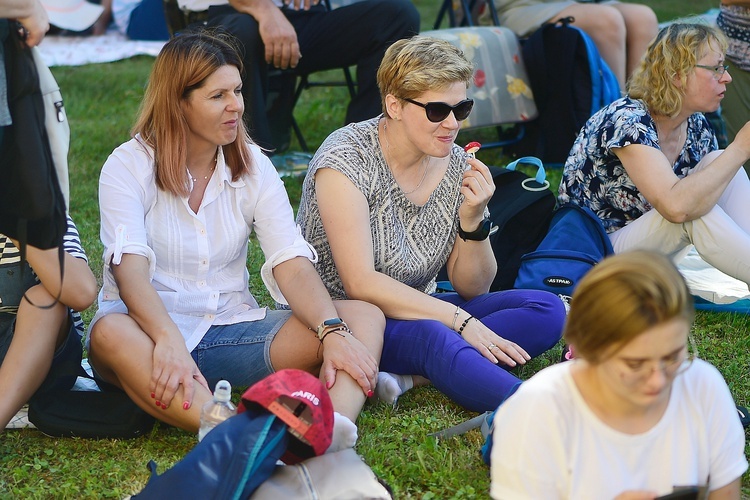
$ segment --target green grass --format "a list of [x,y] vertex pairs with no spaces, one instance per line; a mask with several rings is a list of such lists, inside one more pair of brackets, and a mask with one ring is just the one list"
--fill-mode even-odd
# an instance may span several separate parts
[[[475,416],[453,404],[433,388],[420,388],[403,396],[397,409],[381,405],[367,405],[358,421],[360,437],[357,449],[376,472],[392,486],[398,498],[486,498],[489,487],[488,472],[479,457],[481,437],[478,431],[446,440],[432,440],[427,434]],[[195,443],[195,436],[176,429],[157,425],[150,435],[129,441],[111,440],[51,439],[32,429],[0,433],[0,498],[120,498],[140,490],[148,477],[146,463],[153,458],[163,471],[184,456]],[[139,57],[121,62],[70,68],[52,68],[64,93],[72,131],[70,162],[71,194],[71,211],[78,225],[95,274],[101,276],[97,189],[98,173],[108,154],[127,139],[153,58]],[[738,403],[750,404],[750,383],[746,374],[750,363],[749,316],[699,312],[694,332],[702,357],[715,364],[724,375]],[[342,123],[348,98],[344,89],[311,89],[304,93],[295,113],[312,148],[318,146],[326,135]],[[655,0],[650,2],[661,20],[703,12],[719,3],[714,0]],[[272,304],[257,274],[264,258],[253,243],[249,264],[252,291],[263,304]],[[524,379],[559,358],[559,346],[518,372]],[[417,5],[423,16],[423,28],[430,29],[440,3],[435,0],[418,0]],[[502,151],[483,151],[483,159],[489,163],[503,164]],[[300,179],[286,179],[292,201],[299,200]],[[559,171],[552,171],[553,187],[559,180]],[[93,307],[83,316],[89,321],[94,312]],[[484,137],[478,133],[473,133],[471,139]]]

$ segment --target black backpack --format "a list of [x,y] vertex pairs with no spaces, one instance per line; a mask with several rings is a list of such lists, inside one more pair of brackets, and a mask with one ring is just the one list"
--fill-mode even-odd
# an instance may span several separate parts
[[56,437],[71,437],[95,439],[111,438],[118,439],[132,439],[149,433],[155,422],[155,418],[148,414],[136,405],[124,391],[93,377],[86,372],[79,362],[76,368],[78,376],[96,383],[100,390],[72,390],[62,387],[39,391],[29,402],[28,418],[38,430],[46,435]]
[[539,115],[537,119],[527,124],[527,133],[523,140],[508,149],[514,155],[535,155],[546,163],[563,164],[567,158],[578,133],[589,117],[603,107],[620,97],[620,88],[615,76],[601,57],[592,39],[583,31],[572,25],[574,18],[568,17],[542,26],[522,43],[522,55]]
[[[492,168],[496,190],[488,205],[492,222],[497,229],[489,238],[497,263],[497,273],[490,287],[490,291],[504,290],[513,288],[523,255],[535,250],[547,232],[556,203],[556,199],[550,189],[542,163],[537,157],[522,157],[503,168]],[[530,177],[514,168],[520,163],[535,165],[538,169],[536,177]]]
[[[488,205],[492,227],[489,238],[497,264],[497,273],[490,287],[490,291],[504,290],[513,288],[523,255],[535,250],[546,234],[556,203],[556,198],[549,188],[545,170],[540,159],[533,157],[522,157],[503,168],[491,166],[490,170],[492,174],[496,189]],[[444,267],[438,275],[438,291],[453,291]],[[531,177],[515,169],[518,164],[529,164],[537,167],[536,175]]]
[[[68,135],[57,134],[54,149],[51,145],[47,127],[59,124],[68,127],[61,97],[54,78],[34,48],[27,47],[21,36],[20,24],[0,18],[0,35],[7,79],[7,96],[12,125],[4,128],[0,140],[0,233],[17,240],[21,261],[25,261],[27,244],[42,249],[58,248],[61,283],[64,275],[64,261],[63,238],[67,228],[66,206],[55,162],[65,161],[64,170],[67,174]],[[27,298],[28,303],[46,309],[57,304],[59,294],[51,304],[39,305]]]

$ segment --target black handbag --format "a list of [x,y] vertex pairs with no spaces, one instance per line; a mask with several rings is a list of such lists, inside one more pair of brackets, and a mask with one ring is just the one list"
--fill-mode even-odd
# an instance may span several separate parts
[[[10,22],[10,31],[3,43],[3,53],[7,78],[8,104],[13,124],[4,128],[0,147],[0,233],[15,239],[18,243],[22,264],[25,260],[27,244],[42,249],[58,248],[61,283],[64,275],[64,261],[63,238],[67,229],[66,204],[57,171],[66,174],[65,183],[67,188],[67,160],[69,128],[59,92],[43,94],[40,82],[40,69],[43,73],[45,85],[58,88],[49,70],[23,41],[19,23]],[[67,134],[54,129],[55,147],[51,148],[47,126],[61,126]],[[43,309],[56,305],[59,295],[52,304],[37,305]]]
[[[34,396],[29,403],[29,420],[44,434],[55,437],[75,437],[96,439],[107,438],[130,439],[146,434],[153,428],[156,419],[137,406],[124,391],[98,380],[93,379],[103,389],[99,391],[80,391],[61,389],[45,391]],[[92,379],[79,365],[79,376]]]
[[45,113],[54,113],[64,118],[64,112],[60,109],[46,110],[40,87],[38,70],[32,49],[26,46],[13,22],[10,32],[3,46],[8,90],[8,104],[13,124],[5,128],[0,153],[0,232],[20,242],[20,250],[23,258],[26,244],[42,249],[61,247],[66,228],[66,206],[56,171],[45,123]]

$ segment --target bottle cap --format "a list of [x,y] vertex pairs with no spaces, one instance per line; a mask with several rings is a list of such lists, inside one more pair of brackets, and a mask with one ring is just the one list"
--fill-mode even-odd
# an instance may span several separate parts
[[216,385],[214,393],[214,400],[221,402],[229,402],[231,399],[231,385],[228,381],[224,380],[220,380]]

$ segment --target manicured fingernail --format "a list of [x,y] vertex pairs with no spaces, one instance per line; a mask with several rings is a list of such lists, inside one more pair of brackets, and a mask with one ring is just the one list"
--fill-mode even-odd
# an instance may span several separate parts
[[371,390],[370,389],[367,393],[367,397],[370,398],[372,398],[374,396],[374,392]]
[[156,406],[161,406],[160,400],[159,402],[158,400],[155,402]]
[[162,403],[161,406],[162,409],[166,410],[168,406],[167,405]]
[[151,392],[151,398],[154,399],[155,397],[155,393]]
[[331,386],[332,388],[332,383],[330,382],[326,382],[326,389],[330,390]]
[[189,403],[188,402],[184,402],[183,404],[183,408],[184,410],[188,410],[190,407]]

